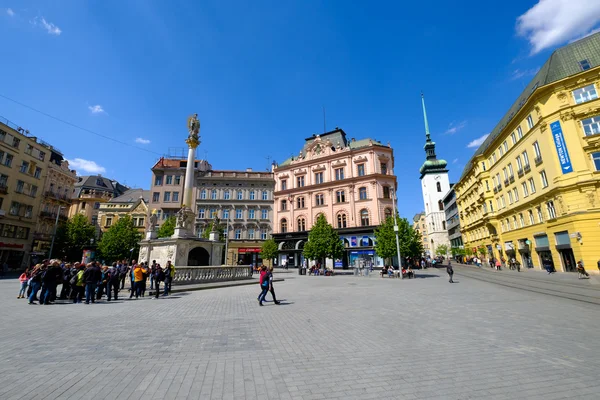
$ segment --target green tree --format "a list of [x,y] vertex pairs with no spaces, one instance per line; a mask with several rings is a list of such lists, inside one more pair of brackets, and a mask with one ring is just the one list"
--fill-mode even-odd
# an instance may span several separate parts
[[457,247],[453,247],[452,246],[451,251],[452,256],[464,256],[465,254],[465,249],[464,249]]
[[472,248],[468,247],[466,248],[465,249],[465,254],[466,256],[470,257],[473,255],[473,251]]
[[328,222],[323,214],[320,213],[315,224],[311,229],[308,236],[308,240],[305,245],[303,251],[306,258],[323,262],[325,258],[338,259],[342,257],[344,249],[343,244],[338,234]]
[[485,257],[487,254],[487,249],[484,245],[480,245],[477,249],[479,254],[483,257]]
[[[411,226],[407,219],[396,216],[396,220],[398,225],[398,237],[400,246],[401,258],[412,257],[420,257],[423,252],[423,247],[421,234]],[[396,236],[394,230],[394,218],[388,217],[374,232],[376,241],[375,246],[375,252],[381,257],[385,259],[391,259],[397,255]]]
[[269,267],[272,263],[272,260],[277,256],[278,252],[278,247],[275,241],[272,238],[267,240],[262,245],[260,254],[263,261],[268,260],[269,262]]
[[64,257],[71,261],[81,260],[82,256],[83,247],[91,245],[96,236],[96,230],[95,226],[88,222],[86,217],[81,214],[77,214],[65,223],[58,226],[55,239],[53,251],[53,256]]
[[176,224],[176,220],[175,216],[170,216],[172,217],[167,218],[160,226],[157,231],[157,237],[160,238],[166,238],[171,237],[174,233],[175,228]]
[[116,223],[110,227],[108,231],[104,233],[98,245],[98,247],[103,257],[106,262],[112,262],[121,259],[129,258],[131,254],[131,249],[134,249],[132,254],[137,255],[139,248],[139,243],[141,235],[136,228],[130,216],[125,216],[118,219]]
[[442,245],[438,245],[436,249],[436,255],[440,255],[445,257],[448,253],[448,246],[444,244],[440,244]]

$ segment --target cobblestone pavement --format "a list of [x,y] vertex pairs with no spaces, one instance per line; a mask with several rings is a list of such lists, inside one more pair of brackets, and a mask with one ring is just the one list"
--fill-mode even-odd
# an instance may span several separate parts
[[412,280],[349,276],[325,277],[289,276],[275,287],[284,305],[257,306],[258,287],[245,286],[185,293],[159,300],[141,299],[89,305],[58,304],[50,306],[28,306],[25,300],[17,300],[17,280],[0,280],[0,399],[431,399],[599,399],[600,387],[596,372],[600,369],[600,307],[589,304],[490,284],[455,274],[457,283],[449,285],[443,271],[427,270],[428,276]]

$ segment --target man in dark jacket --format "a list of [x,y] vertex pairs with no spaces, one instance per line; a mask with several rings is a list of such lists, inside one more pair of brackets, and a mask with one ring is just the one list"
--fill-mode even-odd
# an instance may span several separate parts
[[449,276],[449,282],[452,283],[453,283],[453,269],[451,263],[451,261],[448,261],[447,272],[447,273]]
[[47,268],[46,266],[46,271],[43,275],[42,280],[43,291],[40,300],[40,304],[44,304],[47,305],[54,301],[56,297],[56,289],[59,282],[62,282],[62,278],[63,272],[60,266],[60,262],[57,260],[52,260],[51,264]]
[[85,303],[89,305],[90,301],[95,304],[95,291],[98,283],[101,279],[101,271],[99,267],[93,262],[88,264],[84,273],[85,291],[86,299]]
[[118,300],[118,294],[120,283],[120,274],[119,269],[116,262],[111,265],[113,266],[108,270],[107,294],[107,300],[110,301],[112,300],[112,296],[114,293],[114,300]]

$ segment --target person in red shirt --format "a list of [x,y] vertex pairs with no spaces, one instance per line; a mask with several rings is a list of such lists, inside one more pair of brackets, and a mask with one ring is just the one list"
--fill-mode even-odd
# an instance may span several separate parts
[[258,297],[259,305],[263,307],[263,302],[265,299],[265,297],[269,290],[269,279],[268,274],[266,268],[266,266],[262,265],[261,267],[260,278],[259,283],[260,281],[261,290],[262,290],[259,296]]

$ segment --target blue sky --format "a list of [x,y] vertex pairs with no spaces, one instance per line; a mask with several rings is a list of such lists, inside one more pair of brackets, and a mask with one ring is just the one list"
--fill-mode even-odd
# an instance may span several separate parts
[[431,130],[439,156],[449,162],[451,182],[457,180],[476,143],[490,131],[552,50],[600,27],[600,2],[573,0],[506,0],[492,8],[480,1],[379,2],[315,1],[169,1],[144,0],[92,2],[68,0],[57,2],[17,0],[0,0],[0,39],[2,54],[0,96],[5,96],[69,122],[128,144],[119,144],[75,128],[0,97],[0,114],[59,148],[76,165],[80,174],[101,173],[131,186],[150,188],[151,167],[160,155],[184,146],[186,117],[196,111],[200,117],[202,142],[198,155],[209,160],[215,169],[266,169],[269,157],[280,162],[300,150],[304,138],[323,131],[323,105],[326,109],[328,130],[338,125],[354,138],[372,137],[395,147],[400,213],[409,218],[423,208],[418,169],[424,160],[424,132],[419,93],[425,92]]

